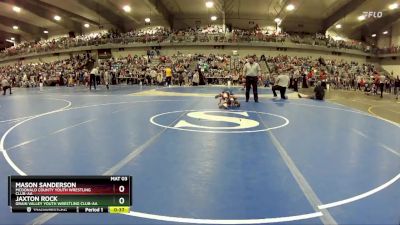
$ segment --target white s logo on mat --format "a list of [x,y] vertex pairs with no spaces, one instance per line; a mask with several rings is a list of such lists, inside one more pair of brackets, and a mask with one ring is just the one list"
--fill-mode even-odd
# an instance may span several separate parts
[[[162,113],[155,115],[150,118],[150,122],[155,125],[161,127],[174,130],[194,132],[213,133],[248,133],[263,132],[284,127],[289,124],[289,120],[283,116],[265,112],[249,111],[232,111],[201,110],[182,110],[180,111],[175,111]],[[209,122],[221,122],[223,123],[212,124]],[[183,117],[188,117],[193,118],[190,120],[186,119]],[[257,121],[253,119],[257,117]]]
[[193,112],[188,112],[187,116],[195,119],[211,121],[220,122],[225,122],[237,124],[236,126],[222,126],[218,127],[214,126],[208,126],[195,124],[188,122],[185,120],[181,120],[173,127],[178,128],[184,128],[182,127],[191,128],[195,128],[215,130],[234,130],[247,129],[259,126],[259,122],[254,120],[241,117],[228,116],[224,115],[215,115],[218,114],[228,114],[239,115],[249,117],[249,114],[246,112],[234,112],[202,111],[195,111]]

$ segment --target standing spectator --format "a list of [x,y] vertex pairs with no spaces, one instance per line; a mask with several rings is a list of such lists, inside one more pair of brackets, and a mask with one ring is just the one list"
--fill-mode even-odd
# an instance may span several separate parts
[[303,71],[302,69],[302,75],[301,73],[302,79],[302,88],[308,88],[307,80],[307,76],[306,71]]
[[155,84],[156,82],[157,76],[157,72],[155,68],[152,68],[150,72],[151,82],[151,84]]
[[27,87],[29,87],[27,74],[25,72],[22,79],[22,86]]
[[398,75],[396,79],[395,78],[394,88],[394,92],[396,96],[396,99],[398,99],[400,90],[400,80]]
[[168,68],[167,66],[165,70],[166,78],[166,84],[167,86],[171,86],[172,74],[172,70],[168,65]]
[[105,70],[104,75],[104,80],[107,90],[109,90],[109,84],[111,79],[110,74],[108,70]]
[[12,93],[11,86],[7,78],[4,76],[1,82],[1,84],[3,91],[3,95],[6,95],[6,90],[9,89],[9,94],[11,95]]
[[39,78],[39,90],[42,91],[43,91],[43,83],[44,82],[43,78],[44,80],[43,75],[40,75]]
[[96,76],[96,85],[100,85],[101,81],[101,77],[102,73],[99,69],[99,67],[96,67],[97,71]]
[[385,92],[390,93],[391,93],[391,80],[387,79],[385,82]]
[[383,95],[384,87],[385,83],[385,79],[386,79],[384,75],[382,74],[378,77],[379,81],[379,86],[381,94],[380,96],[382,99]]
[[84,75],[85,87],[87,87],[89,82],[90,82],[90,75],[89,75],[87,70],[85,69]]
[[157,74],[157,84],[160,86],[164,85],[163,84],[163,75],[161,71]]
[[181,85],[184,84],[184,75],[182,71],[180,74],[179,72],[178,78],[179,82],[179,86],[183,86]]
[[70,87],[74,86],[74,80],[72,75],[69,75],[67,81],[67,86]]
[[243,73],[246,79],[246,102],[250,101],[249,100],[250,90],[251,85],[253,89],[253,93],[255,102],[258,102],[258,96],[257,87],[258,79],[261,75],[261,71],[260,66],[258,63],[254,62],[254,58],[250,57],[248,61],[244,66]]
[[147,51],[147,58],[149,63],[151,62],[151,58],[150,60],[151,55],[151,51],[149,48]]
[[298,77],[295,77],[293,80],[293,90],[296,92],[298,92]]
[[193,85],[194,86],[198,86],[199,82],[199,72],[196,70],[194,74],[192,79]]

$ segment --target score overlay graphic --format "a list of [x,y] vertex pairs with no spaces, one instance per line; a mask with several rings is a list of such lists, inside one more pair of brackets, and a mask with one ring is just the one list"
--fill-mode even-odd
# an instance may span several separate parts
[[8,188],[9,192],[8,203],[12,212],[19,213],[44,213],[42,212],[67,213],[128,213],[132,204],[132,176],[9,176],[8,183]]

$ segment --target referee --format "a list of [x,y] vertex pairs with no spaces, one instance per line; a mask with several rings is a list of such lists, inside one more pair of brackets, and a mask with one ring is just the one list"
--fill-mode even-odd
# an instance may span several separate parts
[[255,58],[251,57],[247,60],[249,61],[244,65],[243,74],[246,80],[246,101],[247,103],[249,101],[250,89],[251,85],[253,89],[253,93],[255,102],[258,102],[258,94],[257,89],[258,77],[261,76],[261,71],[260,66],[258,63],[254,62],[254,59]]
[[90,73],[89,86],[90,91],[93,83],[93,85],[95,90],[96,90],[96,76],[97,76],[99,72],[97,67],[95,66],[94,66]]

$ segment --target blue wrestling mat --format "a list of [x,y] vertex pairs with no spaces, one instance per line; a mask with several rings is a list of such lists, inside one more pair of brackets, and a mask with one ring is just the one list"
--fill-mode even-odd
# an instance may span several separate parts
[[[154,89],[154,87],[122,86],[90,92],[83,88],[50,88],[40,92],[35,89],[18,89],[13,96],[0,97],[0,151],[0,198],[4,204],[0,205],[0,224],[187,224],[344,224],[399,224],[400,194],[400,139],[394,137],[400,133],[400,125],[384,121],[360,111],[332,103],[304,99],[274,100],[270,97],[260,97],[260,103],[245,103],[241,97],[241,107],[236,110],[220,110],[214,97],[179,96],[179,93],[218,94],[224,87],[183,87],[161,88],[157,92],[176,92],[177,96],[148,95],[140,96],[134,94]],[[114,215],[106,214],[12,214],[7,205],[7,175],[100,175],[123,174],[133,176],[133,203],[129,214]],[[259,94],[271,95],[270,89],[260,88]],[[243,94],[239,87],[233,87],[233,93]]]

